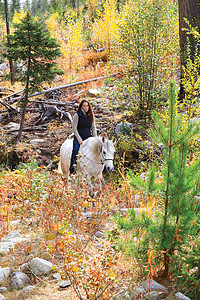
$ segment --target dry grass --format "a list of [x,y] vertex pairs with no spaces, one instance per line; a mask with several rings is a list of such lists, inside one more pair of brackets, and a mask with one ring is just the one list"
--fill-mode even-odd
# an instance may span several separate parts
[[78,300],[78,299],[73,290],[71,286],[67,288],[62,290],[58,288],[58,283],[52,282],[48,282],[50,283],[44,283],[40,286],[36,287],[35,289],[30,292],[26,293],[22,293],[21,291],[17,291],[6,293],[6,299],[9,300],[65,300],[63,299],[70,300]]

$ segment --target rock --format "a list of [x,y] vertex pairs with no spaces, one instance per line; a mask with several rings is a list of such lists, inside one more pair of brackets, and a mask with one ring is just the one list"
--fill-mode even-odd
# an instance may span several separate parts
[[118,136],[122,134],[129,134],[132,128],[132,124],[127,122],[122,122],[116,125],[115,134]]
[[14,244],[11,240],[10,242],[1,242],[0,245],[0,254],[3,253],[7,253],[11,250],[10,249],[14,248]]
[[0,253],[4,253],[8,252],[13,248],[15,244],[20,243],[24,241],[27,241],[27,238],[20,238],[19,232],[18,231],[14,231],[10,233],[5,237],[4,238],[0,244]]
[[139,215],[143,212],[147,212],[146,208],[142,208],[138,207],[140,208],[123,208],[119,210],[121,215],[121,217],[126,217],[130,212],[130,210],[134,210],[136,214],[137,217]]
[[14,272],[11,277],[11,288],[14,289],[19,289],[29,283],[30,283],[30,281],[29,277],[25,274],[21,272]]
[[7,291],[7,288],[5,287],[0,287],[0,293],[3,293]]
[[60,288],[65,288],[71,286],[71,284],[70,280],[64,280],[66,281],[62,281],[59,285]]
[[49,160],[48,158],[46,161],[46,164],[50,164],[51,162],[50,158]]
[[193,118],[191,118],[190,121],[192,123],[194,123],[198,124],[199,122],[199,118],[195,117]]
[[83,211],[85,212],[82,212],[82,216],[86,218],[87,219],[91,218],[91,214],[92,216],[91,212],[87,211]]
[[6,236],[5,237],[3,240],[4,241],[9,241],[15,238],[19,238],[20,236],[18,231],[14,231],[12,232],[11,232]]
[[31,144],[43,143],[46,141],[43,139],[34,139],[29,142]]
[[58,167],[58,161],[53,161],[49,163],[46,161],[47,165],[48,164],[46,168],[48,168],[46,169],[51,171],[56,169],[57,171]]
[[126,291],[123,290],[121,291],[117,294],[112,297],[112,300],[131,300],[130,296],[128,295]]
[[6,72],[8,65],[7,63],[1,63],[0,66],[0,74],[4,74],[2,73]]
[[95,97],[101,95],[102,91],[101,89],[93,88],[94,89],[90,89],[87,91],[87,95],[91,97]]
[[195,196],[194,198],[197,203],[200,203],[200,197],[199,196]]
[[30,270],[29,267],[29,263],[24,263],[24,264],[20,266],[19,270],[22,272],[25,272]]
[[38,276],[40,276],[49,272],[50,272],[53,265],[52,263],[46,260],[36,257],[31,260],[29,264],[29,269],[30,267],[31,272]]
[[102,238],[104,235],[101,231],[97,231],[95,234],[96,237],[98,238]]
[[145,172],[144,172],[140,174],[140,178],[143,180],[146,180],[148,174]]
[[37,154],[41,154],[43,152],[39,149],[36,149]]
[[0,282],[2,282],[6,280],[9,276],[11,272],[10,268],[8,267],[4,267],[6,268],[0,268]]
[[147,280],[143,282],[141,286],[142,287],[144,288],[147,293],[149,290],[152,291],[160,291],[167,292],[167,289],[166,288],[155,281],[153,280],[150,281],[150,286],[149,283]]
[[35,286],[29,285],[27,287],[23,288],[22,293],[29,292],[31,292],[34,288],[35,290]]
[[20,224],[21,220],[17,219],[19,220],[16,220],[10,221],[10,226],[13,227],[19,224]]
[[93,244],[94,248],[98,250],[98,249],[102,249],[102,244],[96,243]]
[[11,122],[4,127],[8,130],[19,130],[20,126],[20,124],[12,122]]
[[176,299],[185,300],[191,300],[191,299],[180,292],[177,292],[175,295]]
[[134,196],[133,194],[133,200],[134,200],[137,207],[140,207],[141,197],[141,195],[139,195],[135,194]]
[[144,297],[145,299],[154,300],[161,300],[165,298],[166,298],[166,293],[162,292],[159,292],[153,291],[149,293],[147,293]]
[[6,300],[6,298],[2,295],[0,293],[0,300]]
[[61,278],[61,274],[59,273],[55,273],[54,272],[53,277],[55,280],[60,280]]
[[131,287],[130,290],[129,294],[131,299],[135,299],[140,298],[142,299],[143,296],[146,292],[144,288],[140,287],[136,287],[138,286],[134,287]]

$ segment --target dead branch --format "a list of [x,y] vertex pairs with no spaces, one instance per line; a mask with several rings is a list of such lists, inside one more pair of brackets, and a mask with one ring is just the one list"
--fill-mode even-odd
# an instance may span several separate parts
[[9,94],[6,92],[5,92],[0,91],[0,96],[7,95]]
[[23,89],[17,92],[14,92],[14,93],[7,96],[1,99],[1,100],[5,100],[14,96],[23,92]]
[[[96,81],[104,79],[108,77],[112,77],[117,75],[120,73],[116,73],[106,76],[99,77],[86,80],[77,82],[75,83],[68,84],[63,86],[60,86],[52,88],[35,93],[28,96],[30,99],[30,97],[34,97],[39,95],[49,93],[47,92],[55,91],[61,89],[63,89],[79,85],[88,83],[92,81]],[[15,98],[15,101],[23,98],[25,96],[20,96]]]
[[12,92],[14,92],[14,90],[6,87],[1,88],[3,87],[0,87],[1,92],[3,90],[8,90]]
[[68,112],[63,111],[59,109],[55,106],[51,106],[45,107],[43,105],[43,112],[39,119],[35,124],[36,125],[41,122],[43,123],[47,121],[48,120],[54,119],[58,117],[58,115],[60,119],[66,119],[71,122],[72,122],[72,117],[70,113]]
[[7,107],[5,108],[13,111],[17,113],[19,112],[13,107],[5,102],[1,100],[0,99],[0,104],[1,104],[5,107]]

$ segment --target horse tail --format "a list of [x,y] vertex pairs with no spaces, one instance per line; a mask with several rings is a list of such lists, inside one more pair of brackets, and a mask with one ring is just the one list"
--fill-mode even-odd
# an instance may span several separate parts
[[57,172],[57,173],[62,175],[63,173],[61,167],[61,162],[59,161]]

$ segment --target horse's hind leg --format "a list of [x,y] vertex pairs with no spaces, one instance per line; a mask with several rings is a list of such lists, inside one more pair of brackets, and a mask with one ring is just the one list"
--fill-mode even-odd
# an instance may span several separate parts
[[102,189],[102,183],[105,184],[104,178],[103,178],[101,174],[97,179],[99,182],[98,187],[97,196],[100,196]]
[[69,171],[66,166],[67,165],[64,165],[61,161],[61,169],[63,174],[61,175],[63,175],[62,178],[64,182],[65,187],[67,188],[68,184],[68,181]]

